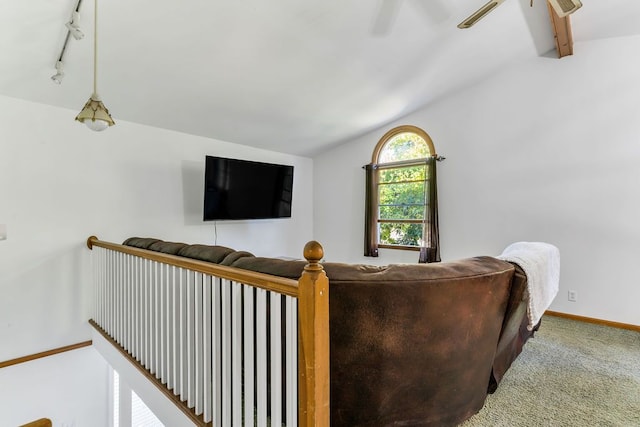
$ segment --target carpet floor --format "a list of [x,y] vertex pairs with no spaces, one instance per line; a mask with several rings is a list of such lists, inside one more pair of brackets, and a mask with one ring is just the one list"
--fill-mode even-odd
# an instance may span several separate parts
[[640,333],[633,331],[592,324],[550,316],[544,316],[540,330],[526,343],[523,351],[508,371],[494,394],[489,395],[482,410],[460,426],[465,427],[494,426],[498,427],[585,426],[640,427]]

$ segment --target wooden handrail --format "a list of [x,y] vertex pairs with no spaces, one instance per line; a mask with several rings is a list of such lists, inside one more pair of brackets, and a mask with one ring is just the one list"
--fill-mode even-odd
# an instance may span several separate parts
[[46,418],[42,418],[20,426],[18,427],[52,427],[52,422],[50,419]]
[[240,270],[236,268],[218,265],[213,263],[163,253],[104,241],[99,240],[96,236],[92,236],[87,239],[87,247],[91,250],[95,246],[104,248],[154,261],[160,262],[214,276],[221,277],[225,279],[236,281],[271,291],[294,297],[298,297],[298,283],[294,280],[246,270]]
[[82,342],[58,348],[21,357],[1,362],[0,363],[0,369],[10,366],[19,364],[46,357],[73,350],[92,345],[92,340]]

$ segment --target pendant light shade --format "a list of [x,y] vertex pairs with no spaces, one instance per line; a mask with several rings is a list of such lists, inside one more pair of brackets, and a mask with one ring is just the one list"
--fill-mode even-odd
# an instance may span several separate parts
[[85,124],[89,129],[96,131],[101,131],[115,124],[108,110],[104,105],[100,97],[97,92],[97,0],[94,0],[94,73],[93,92],[91,96],[80,113],[74,118],[78,121]]
[[104,105],[98,95],[94,93],[89,99],[82,110],[75,119],[83,123],[92,130],[97,131],[101,131],[115,124],[108,110]]

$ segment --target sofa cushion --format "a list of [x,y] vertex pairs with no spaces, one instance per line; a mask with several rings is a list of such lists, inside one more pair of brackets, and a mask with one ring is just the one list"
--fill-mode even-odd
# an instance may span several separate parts
[[218,264],[228,255],[235,251],[230,248],[222,246],[210,245],[195,244],[191,245],[187,245],[178,251],[177,255],[199,260],[205,261]]
[[162,240],[153,238],[130,237],[123,242],[123,245],[135,247],[143,249],[149,249],[149,246],[157,242],[162,242]]
[[249,257],[253,257],[255,256],[251,253],[246,251],[234,251],[229,254],[225,256],[225,258],[218,264],[226,266],[230,266],[236,261],[241,258]]
[[286,260],[274,258],[258,257],[240,257],[231,264],[232,267],[240,268],[246,270],[264,273],[286,278],[295,279],[295,280],[299,279],[305,266],[307,263],[306,261],[290,260]]
[[188,244],[175,242],[160,241],[151,244],[148,249],[155,251],[169,254],[173,255],[177,255],[181,249],[187,246]]

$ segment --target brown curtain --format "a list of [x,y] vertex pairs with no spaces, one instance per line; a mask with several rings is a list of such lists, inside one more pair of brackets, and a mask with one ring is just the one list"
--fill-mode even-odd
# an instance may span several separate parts
[[429,203],[427,209],[426,216],[428,229],[427,232],[427,238],[420,250],[419,263],[425,263],[440,262],[439,232],[438,219],[437,186],[437,179],[436,168],[437,156],[432,156],[427,161],[428,199]]
[[377,177],[375,164],[369,164],[364,167],[366,175],[365,178],[365,202],[364,247],[364,256],[378,257],[377,226],[377,206],[376,202],[377,198],[375,192],[377,191],[376,184]]

